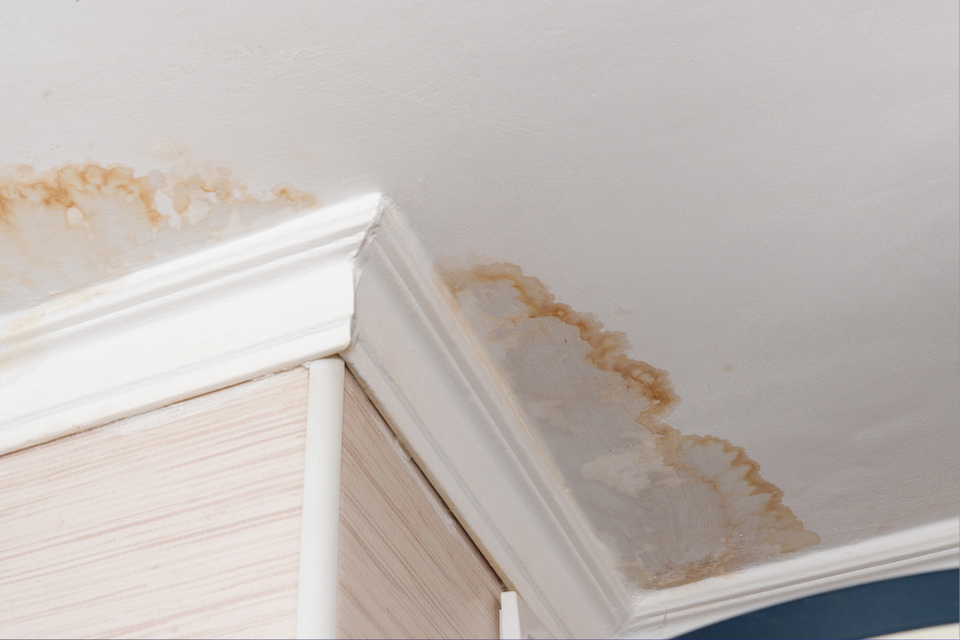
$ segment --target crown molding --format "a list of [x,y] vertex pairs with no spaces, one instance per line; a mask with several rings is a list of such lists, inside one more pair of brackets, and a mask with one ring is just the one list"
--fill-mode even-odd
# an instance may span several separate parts
[[670,637],[729,617],[809,595],[883,579],[953,567],[958,565],[958,522],[952,520],[837,547],[812,550],[731,574],[657,592],[640,592],[624,583],[611,557],[530,438],[525,410],[460,318],[428,255],[389,199],[373,194],[337,205],[316,209],[267,229],[147,266],[133,273],[0,319],[0,453],[6,453],[339,352],[401,439],[509,588],[515,590],[554,637]]
[[396,432],[509,587],[517,591],[555,637],[606,637],[613,633],[625,617],[631,598],[598,540],[560,484],[550,472],[521,422],[522,408],[516,405],[502,380],[461,323],[423,248],[391,203],[386,201],[380,221],[360,256],[357,287],[357,314],[353,343],[342,355]]
[[354,310],[353,272],[356,253],[379,214],[379,193],[311,211],[267,229],[151,265],[132,273],[0,319],[0,452],[9,452],[341,351],[349,344]]
[[704,626],[750,612],[812,595],[883,580],[954,568],[960,564],[960,521],[951,519],[831,548],[811,550],[804,554],[738,571],[726,576],[711,578],[684,586],[637,596],[629,617],[615,635],[622,638],[670,638]]

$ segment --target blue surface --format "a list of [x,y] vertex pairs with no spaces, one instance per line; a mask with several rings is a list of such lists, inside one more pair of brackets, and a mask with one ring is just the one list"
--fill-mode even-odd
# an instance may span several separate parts
[[754,639],[821,638],[825,639],[864,638],[907,630],[957,622],[960,615],[960,594],[958,570],[947,570],[866,584],[812,596],[749,613],[702,628],[677,637],[685,639]]

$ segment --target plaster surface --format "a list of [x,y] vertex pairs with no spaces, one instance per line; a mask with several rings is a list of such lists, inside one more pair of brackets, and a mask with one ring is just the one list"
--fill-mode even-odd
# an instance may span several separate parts
[[[1,162],[12,176],[22,164],[40,174],[75,162],[127,167],[137,177],[191,163],[227,168],[253,192],[268,195],[277,184],[292,184],[323,203],[381,190],[396,200],[433,254],[514,263],[546,283],[558,298],[629,337],[629,356],[666,370],[682,401],[669,420],[683,434],[721,437],[747,449],[766,479],[783,490],[795,515],[831,547],[957,515],[958,381],[958,8],[955,2],[852,1],[838,4],[738,2],[479,3],[409,2],[84,2],[11,2],[0,27],[0,111],[7,117]],[[80,259],[78,245],[44,236],[42,246],[17,244],[8,225],[0,258],[4,312],[117,272]],[[156,238],[138,230],[110,242],[149,261]],[[158,256],[210,239],[206,236],[164,234]],[[64,265],[92,265],[83,277],[49,277],[50,255]],[[237,221],[238,231],[297,213],[294,206]]]

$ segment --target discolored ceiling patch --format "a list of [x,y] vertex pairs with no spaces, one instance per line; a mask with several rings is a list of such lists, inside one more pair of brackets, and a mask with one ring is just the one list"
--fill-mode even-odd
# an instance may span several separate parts
[[39,172],[25,165],[0,169],[0,313],[32,305],[64,292],[73,290],[127,271],[138,264],[200,244],[234,235],[279,212],[300,210],[318,205],[318,197],[281,182],[265,193],[253,193],[230,168],[196,160],[183,161],[164,171],[137,172],[133,167],[115,164],[106,166],[90,160],[80,163],[70,163]]
[[518,265],[500,263],[440,269],[463,315],[472,326],[531,418],[537,443],[547,451],[558,472],[602,540],[619,559],[624,575],[646,590],[671,587],[723,573],[819,543],[819,535],[808,530],[782,501],[783,491],[760,476],[760,466],[741,448],[720,437],[682,434],[663,420],[680,401],[666,371],[628,356],[629,343],[623,333],[606,331],[595,317],[558,302],[540,280],[524,275]]

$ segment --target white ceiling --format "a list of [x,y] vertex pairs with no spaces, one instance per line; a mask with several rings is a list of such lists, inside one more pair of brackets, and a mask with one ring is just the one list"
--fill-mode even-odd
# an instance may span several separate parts
[[[40,180],[15,168],[24,163],[39,172],[83,161],[125,165],[170,185],[193,170],[229,167],[265,205],[237,200],[205,221],[202,210],[178,223],[171,200],[156,196],[163,223],[153,226],[115,202],[70,223],[56,207],[20,206],[0,228],[0,309],[9,312],[135,267],[159,255],[272,222],[289,210],[268,189],[288,182],[328,203],[378,189],[396,200],[434,256],[477,263],[508,260],[545,283],[559,300],[628,335],[630,357],[666,370],[681,401],[668,420],[680,433],[727,438],[760,464],[762,476],[786,492],[783,501],[829,547],[957,515],[958,381],[958,5],[954,2],[480,2],[103,2],[8,3],[0,30],[0,113],[6,115],[1,162],[9,166],[0,191]],[[601,534],[616,537],[624,522],[593,514]]]

